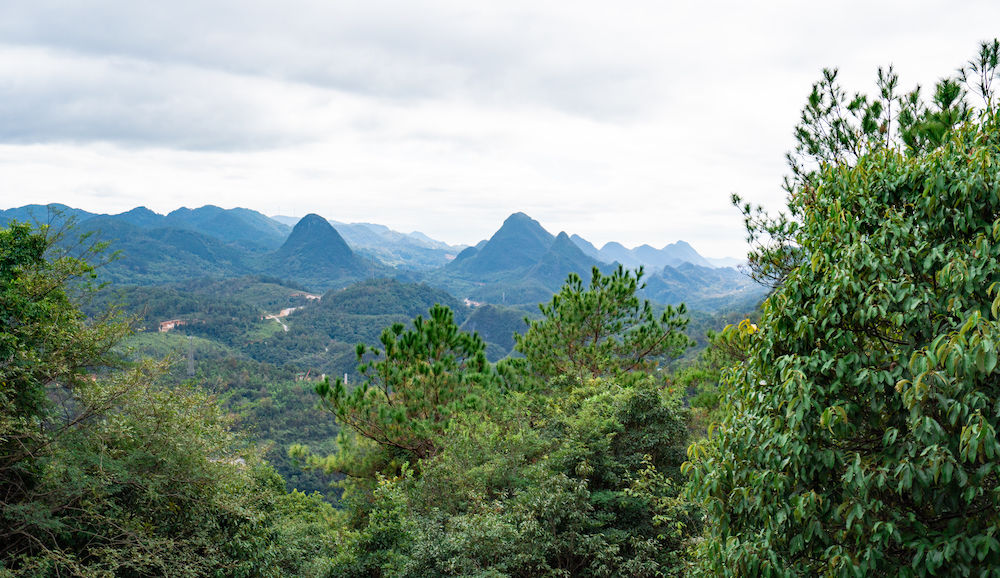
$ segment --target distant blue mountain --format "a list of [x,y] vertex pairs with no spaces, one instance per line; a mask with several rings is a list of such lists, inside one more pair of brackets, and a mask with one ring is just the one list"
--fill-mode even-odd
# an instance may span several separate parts
[[550,246],[548,250],[527,272],[527,276],[540,281],[547,286],[561,287],[570,272],[576,273],[585,279],[589,279],[593,267],[599,265],[594,259],[586,255],[581,249],[576,246],[565,232],[560,232]]
[[555,238],[536,221],[523,213],[515,213],[508,217],[496,233],[474,253],[466,255],[462,260],[457,260],[445,267],[459,274],[470,275],[478,275],[507,272],[531,267],[548,252]]
[[143,228],[112,216],[96,216],[83,221],[76,227],[80,233],[91,232],[97,240],[110,242],[110,250],[116,252],[119,257],[100,268],[101,279],[109,282],[143,285],[167,283],[202,277],[235,277],[253,272],[256,267],[246,250],[196,231],[174,228]]
[[325,289],[344,286],[351,282],[374,276],[383,277],[392,270],[380,263],[373,263],[357,256],[334,227],[324,218],[315,214],[309,214],[299,220],[282,246],[265,260],[271,274],[306,282],[311,286]]
[[617,262],[628,268],[638,268],[642,263],[639,259],[633,252],[617,242],[608,242],[600,249],[601,260],[605,262]]
[[599,261],[605,261],[598,249],[590,242],[576,234],[570,235],[570,240],[583,252],[590,257]]
[[0,211],[0,226],[7,226],[12,220],[40,225],[60,226],[72,218],[78,222],[98,215],[84,210],[74,208],[58,203],[53,203],[46,205],[27,205]]
[[224,209],[210,205],[194,209],[180,208],[164,216],[156,213],[145,207],[138,207],[119,214],[98,214],[57,204],[45,205],[31,205],[0,211],[0,224],[5,224],[12,219],[43,224],[61,224],[71,217],[80,225],[91,219],[101,218],[103,223],[122,222],[144,229],[161,228],[171,228],[195,231],[228,243],[234,243],[253,251],[271,251],[278,248],[289,234],[291,228],[253,210],[242,208]]
[[[373,256],[385,264],[404,269],[419,271],[431,270],[442,266],[454,259],[466,246],[454,246],[435,240],[420,232],[402,233],[380,224],[366,223],[345,223],[331,220],[330,222],[353,250]],[[299,219],[294,217],[276,216],[271,219],[293,226]]]
[[713,267],[720,266],[713,263],[699,254],[691,245],[684,241],[679,241],[665,246],[661,249],[657,249],[647,244],[642,245],[633,249],[629,249],[617,242],[608,242],[599,250],[587,240],[577,235],[573,235],[571,239],[577,247],[593,258],[605,263],[618,263],[633,269],[642,266],[649,270],[657,270],[667,266],[678,266],[684,263],[689,263],[705,267]]
[[136,226],[145,228],[162,227],[164,224],[164,216],[154,212],[143,206],[124,212],[110,217]]
[[167,226],[195,230],[226,241],[238,243],[251,249],[273,250],[279,247],[291,231],[289,227],[253,210],[242,208],[224,209],[210,204],[196,209],[181,208],[173,211],[164,217],[161,226]]
[[512,213],[491,237],[467,248],[448,246],[419,233],[403,234],[373,223],[334,224],[314,213],[300,219],[273,219],[246,208],[226,209],[210,205],[194,209],[182,208],[163,216],[141,206],[116,215],[101,215],[63,205],[30,205],[0,211],[0,226],[14,219],[62,227],[73,219],[79,232],[95,231],[99,239],[109,240],[122,257],[102,268],[102,279],[116,283],[147,284],[169,283],[199,277],[230,278],[245,275],[269,275],[294,281],[315,291],[342,287],[359,280],[386,277],[407,281],[420,279],[475,302],[514,305],[533,304],[550,299],[572,272],[588,280],[593,266],[608,271],[617,263],[630,267],[646,266],[646,296],[659,303],[686,302],[692,307],[710,311],[759,300],[765,291],[736,269],[711,267],[730,261],[705,259],[683,240],[658,249],[645,244],[632,250],[612,241],[599,250],[579,235],[553,235],[525,213]]
[[536,221],[524,213],[516,213],[509,216],[491,238],[465,250],[435,275],[431,279],[474,301],[502,304],[529,304],[547,300],[562,286],[570,272],[589,279],[592,268],[596,266],[606,266],[586,254],[576,246],[565,232],[554,237]]
[[753,309],[766,295],[769,288],[756,283],[746,274],[734,268],[710,268],[688,263],[684,263],[676,267],[668,266],[645,278],[646,286],[644,293],[648,299],[659,303],[675,305],[683,302],[693,309],[707,311],[715,311],[730,309],[747,311]]

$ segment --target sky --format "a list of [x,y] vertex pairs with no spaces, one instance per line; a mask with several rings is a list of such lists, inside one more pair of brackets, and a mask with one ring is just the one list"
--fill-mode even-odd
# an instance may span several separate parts
[[846,91],[872,92],[877,67],[893,64],[903,88],[930,87],[974,56],[980,42],[1000,35],[1000,1],[811,2],[793,1],[502,1],[182,0],[30,1],[0,2],[0,208],[57,202],[94,212],[117,213],[142,205],[162,214],[183,206],[247,207],[269,215],[301,216],[313,212],[336,221],[381,223],[402,232],[418,231],[451,244],[472,244],[491,235],[511,212],[526,212],[550,231],[576,233],[600,246],[609,241],[660,246],[683,239],[709,257],[740,256],[747,250],[741,215],[729,202],[733,192],[774,212],[784,205],[785,152],[794,147],[793,130],[805,99],[824,67],[837,67]]

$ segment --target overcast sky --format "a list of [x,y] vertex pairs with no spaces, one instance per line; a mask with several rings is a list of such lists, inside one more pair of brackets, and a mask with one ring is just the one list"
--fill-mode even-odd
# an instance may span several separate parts
[[120,212],[142,204],[162,214],[182,206],[250,207],[269,215],[318,213],[333,220],[377,222],[405,232],[418,230],[445,242],[472,244],[491,235],[510,212],[525,211],[553,232],[578,233],[599,246],[608,241],[661,246],[683,238],[706,256],[736,256],[746,251],[740,215],[728,202],[733,192],[776,210],[783,205],[784,152],[793,147],[792,131],[808,91],[823,67],[838,67],[847,91],[870,91],[877,66],[895,65],[904,87],[929,86],[974,56],[980,41],[1000,35],[1000,1],[805,2],[683,1],[367,1],[34,0],[0,2],[0,208],[55,201],[96,212]]

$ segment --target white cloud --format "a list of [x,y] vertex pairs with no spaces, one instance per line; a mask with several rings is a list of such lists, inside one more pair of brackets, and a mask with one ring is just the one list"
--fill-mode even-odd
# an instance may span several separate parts
[[740,2],[472,2],[178,1],[155,3],[100,0],[85,3],[40,0],[0,4],[0,205],[57,201],[91,210],[125,210],[140,203],[165,212],[182,205],[247,206],[269,214],[318,212],[334,219],[381,222],[402,230],[419,230],[450,242],[472,243],[490,234],[511,211],[526,211],[550,229],[579,233],[599,245],[612,240],[658,246],[683,238],[708,255],[736,254],[744,248],[740,217],[727,200],[733,191],[776,209],[782,203],[783,158],[804,97],[823,66],[839,66],[847,90],[869,90],[877,66],[895,62],[904,86],[933,83],[972,56],[979,41],[992,37],[1000,8],[991,2],[850,2],[823,6],[787,1],[763,4]]

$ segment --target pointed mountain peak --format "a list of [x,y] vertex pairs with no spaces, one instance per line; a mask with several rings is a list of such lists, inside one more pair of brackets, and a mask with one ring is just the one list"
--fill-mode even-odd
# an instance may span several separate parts
[[536,221],[526,214],[522,212],[515,212],[506,218],[503,225],[507,225],[509,223],[533,223],[538,224]]
[[494,235],[493,239],[504,234],[526,234],[537,238],[544,239],[549,243],[553,240],[553,236],[543,228],[541,224],[523,212],[517,212],[509,216],[503,223],[499,230]]
[[333,225],[323,217],[315,214],[308,214],[299,220],[285,242],[276,252],[271,254],[268,260],[273,271],[291,278],[310,279],[312,283],[321,288],[342,287],[363,277],[378,275],[385,275],[388,271],[386,267],[374,261],[360,258],[353,252]]
[[547,286],[555,288],[562,284],[569,273],[574,272],[587,279],[593,267],[600,265],[597,261],[583,252],[571,239],[565,232],[560,232],[547,251],[528,272],[527,276],[540,281]]
[[560,231],[546,253],[542,258],[543,261],[555,255],[565,259],[566,258],[576,262],[582,262],[586,261],[588,264],[593,260],[587,254],[572,241],[568,234]]
[[685,262],[704,267],[711,267],[711,264],[703,257],[689,244],[682,239],[663,248],[662,253],[668,259],[667,263],[671,265],[676,266]]
[[617,262],[629,268],[635,268],[641,265],[642,263],[633,252],[620,243],[612,241],[607,243],[601,248],[600,253],[603,261],[608,262]]
[[312,257],[321,259],[325,261],[335,261],[351,257],[353,252],[333,226],[324,218],[314,213],[310,213],[300,219],[285,242],[277,252],[282,255],[288,255],[294,253],[307,253]]
[[463,259],[461,267],[470,273],[480,274],[490,272],[507,271],[531,266],[546,253],[554,241],[554,237],[535,220],[520,211],[509,216],[500,228],[472,258]]

